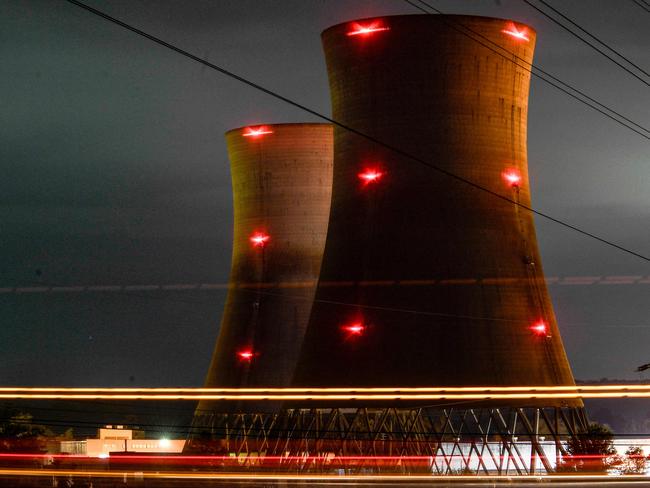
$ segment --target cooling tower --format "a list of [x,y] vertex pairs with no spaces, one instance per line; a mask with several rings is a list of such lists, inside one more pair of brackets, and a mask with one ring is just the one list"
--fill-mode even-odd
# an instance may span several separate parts
[[[528,175],[526,138],[530,69],[536,37],[533,28],[507,20],[468,16],[408,15],[355,21],[333,26],[322,33],[335,120],[403,152],[393,151],[349,130],[335,127],[332,205],[319,283],[294,382],[295,386],[336,387],[574,385],[544,279],[533,219]],[[580,401],[543,401],[543,406],[581,405]]]
[[[231,163],[234,206],[234,229],[232,262],[229,289],[219,335],[205,383],[205,387],[283,387],[290,383],[311,308],[321,263],[330,209],[332,169],[332,127],[328,124],[297,123],[269,125],[235,129],[226,133],[228,153]],[[214,406],[204,402],[198,409],[211,411]]]

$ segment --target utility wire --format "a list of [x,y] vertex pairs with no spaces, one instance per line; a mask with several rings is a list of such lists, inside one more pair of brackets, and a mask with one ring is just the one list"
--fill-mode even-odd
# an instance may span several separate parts
[[[460,318],[460,319],[503,322],[520,322],[519,320],[496,317],[455,314],[440,312],[379,306],[349,302],[320,299],[309,299],[307,296],[260,290],[249,288],[236,287],[237,293],[245,293],[258,294],[276,297],[286,300],[303,301],[307,300],[325,304],[336,305],[406,314],[433,316],[444,318]],[[153,299],[198,305],[205,305],[214,304],[213,300],[208,301],[202,300],[189,301],[172,299],[164,297],[152,297],[151,295],[120,293],[124,295],[145,299]],[[606,328],[650,328],[650,324],[617,324],[615,325],[602,325]],[[216,288],[198,288],[199,284],[191,291],[228,291],[234,288],[225,284]],[[583,327],[591,325],[586,323],[563,323],[562,327]],[[160,286],[148,290],[154,292],[166,292],[173,291]],[[282,284],[273,287],[273,289],[282,289]],[[79,290],[85,293],[92,293],[92,290]],[[401,286],[397,281],[393,284],[388,286]],[[605,280],[599,283],[608,284]],[[190,288],[179,288],[185,291]],[[577,286],[574,282],[569,286]],[[24,295],[32,294],[25,291]],[[317,287],[315,282],[311,287]],[[52,293],[43,290],[43,293]],[[345,282],[347,286],[352,286]],[[431,286],[436,285],[431,282]]]
[[631,1],[644,10],[649,13],[650,13],[650,4],[646,4],[643,0],[631,0]]
[[[508,61],[527,71],[532,75],[587,106],[647,139],[650,140],[650,130],[600,102],[541,68],[532,64],[494,42],[480,33],[446,16],[439,19],[443,23],[502,57]],[[442,16],[444,13],[424,0],[403,0],[408,4],[421,11],[428,14],[433,13],[413,2],[416,1]],[[496,47],[499,51],[481,41],[480,39]],[[632,127],[621,121],[629,123]],[[507,52],[507,56],[502,53]],[[646,133],[633,128],[637,128]],[[522,62],[520,65],[517,61]]]
[[[249,439],[260,435],[264,436],[270,434],[267,426],[257,427],[253,425],[246,425],[222,427],[176,424],[146,423],[137,425],[137,430],[142,430],[159,433],[187,435],[200,434],[209,430],[213,440],[228,436],[237,437],[246,435]],[[99,428],[104,426],[106,422],[75,420],[70,423],[62,419],[53,419],[45,417],[34,417],[27,422],[16,421],[12,416],[7,417],[0,417],[0,423],[6,422],[21,425],[40,425],[48,427],[62,427],[82,429]],[[347,430],[338,428],[322,429],[317,432],[312,429],[296,427],[281,427],[277,426],[270,432],[274,435],[267,438],[275,440],[279,439],[283,440],[287,437],[278,437],[283,434],[305,434],[298,439],[312,439],[325,438],[327,434],[348,434]],[[442,407],[450,407],[489,402],[489,400],[478,401],[472,400],[459,402],[449,402],[427,405],[407,405],[399,408],[407,410],[434,409]],[[649,433],[616,433],[617,438],[632,438],[631,441],[638,437]],[[398,428],[383,431],[380,433],[402,435],[412,433]],[[463,430],[462,434],[469,436],[484,436],[485,432],[475,432],[467,430]],[[416,443],[423,443],[432,442],[432,439],[410,439],[409,442]],[[575,437],[589,436],[589,433],[574,432]],[[384,442],[403,442],[403,439],[389,439]],[[199,414],[199,416],[211,416],[212,410],[204,410],[207,414]],[[445,432],[451,436],[458,436],[452,432]],[[200,437],[192,439],[200,441]],[[241,413],[231,414],[241,416]],[[5,440],[12,439],[5,436]],[[498,431],[491,434],[499,434]]]
[[[624,56],[618,51],[614,49],[608,44],[604,42],[600,39],[586,30],[546,2],[545,0],[538,0],[542,3],[562,17],[575,26],[583,32],[587,34],[613,52],[647,76],[650,76],[650,73],[649,73],[626,57]],[[650,6],[650,4],[646,5]]]
[[[586,44],[599,53],[636,78],[650,88],[650,83],[616,60],[605,52],[600,49],[595,45],[566,26],[552,16],[535,5],[529,0],[521,0],[525,3],[543,15],[581,41]],[[650,77],[650,74],[601,40],[587,31],[579,25],[543,0],[538,1],[557,14],[562,18],[574,26],[594,39],[602,45],[634,67],[645,75]]]
[[417,315],[432,316],[452,319],[462,319],[482,321],[511,322],[516,323],[521,321],[513,319],[494,317],[454,314],[448,313],[389,307],[339,301],[314,298],[313,300],[308,297],[257,290],[238,289],[239,292],[247,292],[287,299],[288,300],[299,300],[308,301],[330,305],[346,306],[371,310],[376,310],[396,313]]
[[[134,27],[76,0],[66,0],[66,1],[139,35],[236,80],[306,112],[387,149],[396,154],[421,164],[464,184],[492,195],[495,197],[518,206],[539,216],[626,253],[650,263],[650,257],[644,255],[601,237],[547,214],[537,210],[487,188],[418,157],[347,125],[337,121],[304,105],[259,84],[232,72],[222,67],[202,59],[195,55],[163,40]],[[646,136],[635,130],[639,134],[650,140],[650,136]]]
[[[208,430],[215,440],[226,436],[236,437],[244,435],[250,438],[259,435],[268,435],[269,431],[268,426],[245,425],[222,427],[176,424],[146,423],[137,425],[137,430],[147,430],[159,433],[189,435],[198,434]],[[75,420],[69,424],[66,420],[35,416],[27,422],[16,421],[12,416],[0,417],[0,423],[4,422],[27,425],[40,425],[48,427],[95,428],[103,427],[106,423],[99,420],[93,421]],[[283,437],[274,437],[283,434],[309,434],[300,437],[313,439],[325,437],[325,434],[346,434],[348,430],[335,428],[329,429],[322,429],[317,432],[312,429],[296,427],[281,427],[276,425],[271,432],[271,439],[287,439]],[[471,404],[486,403],[491,400],[449,402],[427,405],[407,405],[398,408],[408,410],[435,409],[441,407],[453,407]],[[381,432],[385,434],[395,434],[402,435],[411,433],[398,428]],[[618,433],[615,437],[637,437],[646,433]],[[463,434],[469,436],[483,436],[485,433],[463,430]],[[419,443],[433,442],[430,440],[411,439],[410,442]],[[213,410],[204,410],[207,414],[198,414],[198,416],[211,416]],[[575,432],[574,437],[587,436],[590,434]],[[403,439],[390,439],[385,442],[403,442]],[[458,436],[452,432],[445,432],[453,437]],[[230,416],[242,416],[239,412]],[[229,414],[216,414],[220,416]],[[478,408],[490,408],[484,406]],[[362,410],[361,406],[356,410]],[[269,416],[274,415],[268,412]]]

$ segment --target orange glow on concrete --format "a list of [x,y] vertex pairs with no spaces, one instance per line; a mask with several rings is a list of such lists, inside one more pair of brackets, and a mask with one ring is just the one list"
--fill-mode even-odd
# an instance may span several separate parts
[[430,393],[441,392],[529,392],[568,391],[584,392],[597,391],[650,391],[650,384],[628,384],[561,386],[528,385],[514,386],[490,386],[444,387],[425,386],[419,387],[329,387],[325,388],[313,387],[262,388],[172,388],[163,387],[157,388],[130,388],[118,387],[114,388],[94,387],[0,387],[0,394],[11,393],[97,393],[101,394],[118,393],[162,393],[169,394],[252,393],[309,393],[314,392],[323,393],[332,392],[345,393],[362,392],[367,393],[380,392],[387,393],[410,392]]
[[0,389],[0,399],[99,400],[221,400],[226,401],[243,400],[261,400],[265,401],[284,400],[361,400],[366,401],[475,400],[601,398],[650,398],[650,385],[610,385],[586,386],[533,387],[480,387],[414,388],[304,388],[234,389],[184,388],[172,389],[158,388],[139,389],[117,388],[4,388]]

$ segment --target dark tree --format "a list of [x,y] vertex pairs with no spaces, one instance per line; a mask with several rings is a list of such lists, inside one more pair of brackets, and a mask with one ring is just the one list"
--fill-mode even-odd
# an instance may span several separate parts
[[563,471],[592,471],[603,472],[618,465],[622,462],[613,445],[613,431],[606,425],[593,422],[589,425],[587,432],[583,433],[571,438],[567,443],[567,451],[568,455],[563,458],[562,463],[559,469]]
[[625,457],[620,467],[621,474],[644,474],[646,470],[648,458],[644,455],[643,450],[640,446],[629,446],[625,453]]
[[26,413],[17,413],[8,418],[0,421],[0,452],[41,452],[45,450],[45,446],[46,438],[54,435],[47,427],[32,423],[33,415]]

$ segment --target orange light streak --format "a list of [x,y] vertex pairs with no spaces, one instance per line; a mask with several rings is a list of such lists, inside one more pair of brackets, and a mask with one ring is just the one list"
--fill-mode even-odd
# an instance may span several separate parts
[[537,385],[505,386],[489,386],[445,387],[424,386],[420,387],[291,387],[273,388],[229,388],[149,387],[138,388],[126,387],[0,387],[0,392],[66,392],[85,393],[89,392],[106,393],[114,392],[137,393],[143,392],[184,393],[260,393],[269,392],[282,393],[347,392],[351,393],[362,392],[499,392],[512,391],[535,392],[560,391],[623,390],[650,390],[650,384],[612,384],[604,385],[600,385],[559,386]]
[[447,400],[561,399],[576,398],[650,398],[650,385],[598,385],[575,387],[570,386],[544,387],[481,387],[418,388],[311,388],[228,389],[182,388],[175,389],[155,388],[134,389],[124,388],[0,388],[0,399],[105,400],[187,400],[260,401],[296,400],[303,401],[394,401]]
[[341,393],[372,392],[460,392],[467,391],[490,392],[519,391],[528,392],[561,391],[620,390],[650,390],[650,383],[641,385],[637,384],[626,384],[563,386],[532,385],[512,386],[413,386],[373,387],[318,387],[258,388],[208,388],[162,387],[158,388],[94,387],[32,386],[6,386],[0,387],[0,392],[43,392],[108,393],[112,392],[135,393],[143,392],[182,393],[262,393],[266,392],[285,393],[337,392]]

